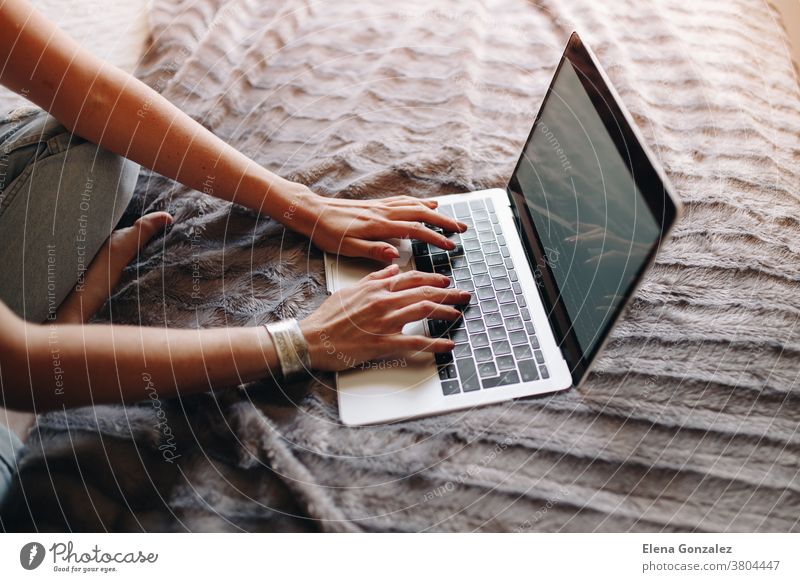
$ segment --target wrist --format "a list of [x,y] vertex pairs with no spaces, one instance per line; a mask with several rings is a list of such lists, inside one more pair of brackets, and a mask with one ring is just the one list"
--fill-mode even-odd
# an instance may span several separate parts
[[312,228],[319,214],[319,206],[322,198],[304,185],[288,181],[278,191],[279,198],[278,211],[273,217],[290,229],[309,235],[308,231]]

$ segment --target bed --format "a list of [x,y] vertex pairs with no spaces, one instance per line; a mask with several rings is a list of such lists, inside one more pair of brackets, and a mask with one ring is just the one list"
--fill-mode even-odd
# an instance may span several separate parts
[[[591,44],[687,208],[673,241],[665,247],[591,377],[580,390],[389,425],[349,429],[338,421],[334,377],[324,374],[282,387],[269,380],[246,386],[217,386],[203,395],[40,415],[12,499],[1,519],[6,530],[64,531],[800,531],[800,329],[800,93],[779,16],[763,0],[617,2],[493,0],[385,3],[236,0],[156,0],[150,12],[151,44],[136,74],[208,128],[270,169],[326,195],[344,197],[431,196],[505,185],[569,33],[575,28]],[[173,327],[249,325],[308,314],[326,295],[321,253],[275,221],[143,171],[128,216],[159,209],[173,212],[176,225],[144,249],[96,321]]]

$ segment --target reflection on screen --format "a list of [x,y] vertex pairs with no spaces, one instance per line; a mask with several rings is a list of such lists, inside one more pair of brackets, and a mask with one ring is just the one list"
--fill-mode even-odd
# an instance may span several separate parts
[[552,272],[580,347],[585,355],[590,353],[602,336],[602,332],[627,293],[660,233],[660,229],[646,202],[569,61],[564,61],[515,175],[545,251],[545,258]]

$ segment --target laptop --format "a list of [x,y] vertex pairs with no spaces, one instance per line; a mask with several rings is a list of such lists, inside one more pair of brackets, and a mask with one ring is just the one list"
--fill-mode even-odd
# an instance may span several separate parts
[[[346,425],[364,425],[402,420],[559,391],[580,386],[680,213],[680,206],[665,176],[591,50],[572,33],[507,187],[438,197],[438,211],[453,216],[470,227],[463,233],[445,233],[458,247],[450,253],[420,241],[398,241],[401,268],[448,274],[452,285],[474,293],[459,322],[425,320],[407,325],[403,332],[453,338],[456,348],[448,354],[423,353],[368,364],[336,374],[340,418]],[[332,292],[345,288],[381,266],[367,261],[326,255],[325,262],[328,289]]]

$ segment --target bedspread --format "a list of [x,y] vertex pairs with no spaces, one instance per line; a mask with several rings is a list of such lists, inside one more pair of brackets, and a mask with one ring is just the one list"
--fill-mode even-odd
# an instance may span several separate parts
[[[40,416],[14,497],[2,518],[4,528],[52,530],[263,530],[720,531],[800,531],[800,390],[798,386],[800,290],[800,96],[778,17],[763,0],[553,1],[504,0],[371,2],[228,0],[156,0],[151,17],[153,41],[137,75],[216,134],[266,167],[329,196],[361,198],[406,194],[423,197],[505,185],[569,34],[575,28],[594,49],[686,206],[686,212],[585,386],[567,392],[384,426],[347,429],[339,421],[333,377],[325,374],[282,387],[268,380],[244,387],[216,386],[206,394],[169,400],[143,385],[146,401],[133,406],[102,406]],[[146,247],[96,320],[173,327],[252,325],[311,312],[325,296],[321,253],[271,219],[240,207],[197,192],[150,172],[142,172],[130,214],[166,209],[176,218],[174,227]]]

